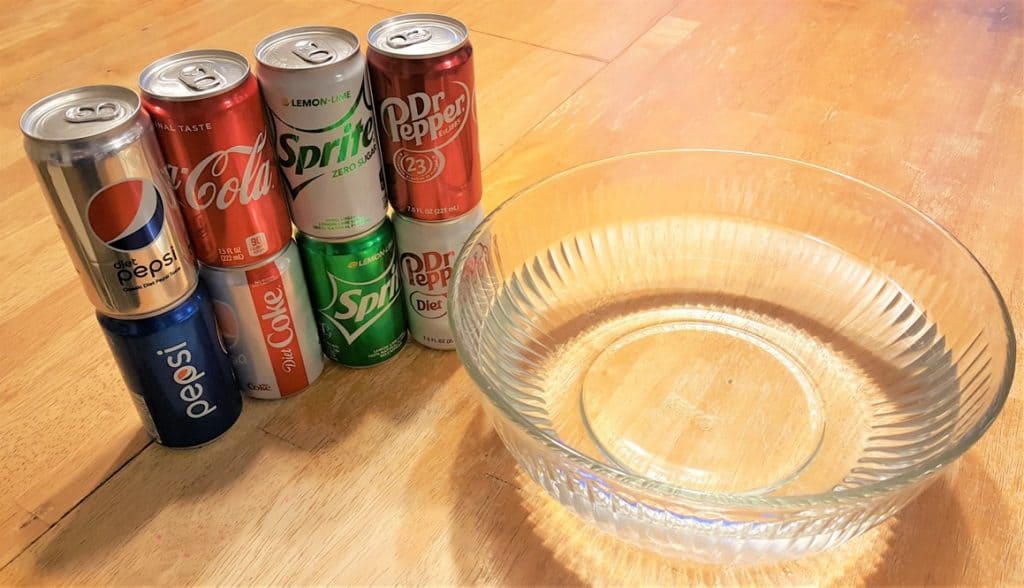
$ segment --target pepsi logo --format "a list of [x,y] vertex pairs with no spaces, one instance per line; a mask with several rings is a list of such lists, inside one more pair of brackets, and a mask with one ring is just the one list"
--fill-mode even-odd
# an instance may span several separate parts
[[239,338],[239,322],[233,308],[228,304],[219,300],[214,300],[213,303],[215,314],[223,344],[229,349],[233,348],[238,344]]
[[91,198],[87,207],[87,219],[93,234],[111,248],[122,251],[134,251],[146,247],[159,236],[163,228],[165,212],[163,198],[153,183],[147,180],[135,178],[126,180],[104,187]]

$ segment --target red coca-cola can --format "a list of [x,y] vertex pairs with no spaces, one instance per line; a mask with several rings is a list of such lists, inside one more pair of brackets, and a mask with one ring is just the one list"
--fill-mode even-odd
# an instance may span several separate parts
[[383,150],[390,201],[397,212],[420,220],[439,221],[458,217],[472,210],[482,198],[472,52],[467,28],[461,21],[442,15],[417,13],[400,15],[379,22],[369,29],[367,58],[378,120],[379,137]]
[[251,74],[247,60],[237,53],[218,50],[200,50],[178,53],[155,61],[142,71],[139,82],[143,95],[143,104],[152,117],[157,137],[167,161],[167,169],[181,207],[195,255],[202,263],[217,267],[248,266],[270,258],[287,246],[291,237],[291,227],[284,190],[280,179],[257,82]]

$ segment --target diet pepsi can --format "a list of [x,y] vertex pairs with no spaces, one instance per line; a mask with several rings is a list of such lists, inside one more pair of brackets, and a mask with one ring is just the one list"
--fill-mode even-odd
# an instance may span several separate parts
[[335,27],[309,26],[279,31],[260,41],[254,51],[259,64],[257,76],[276,131],[275,151],[286,182],[292,219],[300,232],[322,239],[347,239],[369,232],[385,218],[388,204],[373,112],[373,102],[366,74],[366,61],[360,50],[359,39],[349,31]]
[[478,204],[465,215],[448,221],[436,222],[419,221],[407,216],[396,214],[393,218],[399,254],[398,261],[409,331],[415,341],[427,347],[443,350],[454,350],[454,341],[448,317],[448,288],[454,269],[455,260],[467,238],[483,219],[482,205]]
[[298,393],[313,383],[323,370],[323,357],[297,245],[292,241],[272,258],[260,264],[240,269],[229,269],[201,266],[201,277],[210,292],[221,333],[231,359],[240,389],[251,396],[264,399],[277,399]]
[[40,100],[28,108],[21,120],[25,149],[36,170],[53,215],[91,303],[102,313],[119,317],[136,317],[160,313],[184,299],[197,285],[197,269],[149,117],[140,107],[139,96],[127,88],[112,86],[90,86],[60,92]]
[[183,302],[159,315],[140,319],[121,319],[97,313],[97,318],[115,358],[125,383],[148,432],[158,443],[171,447],[195,447],[212,441],[230,428],[240,416],[242,403],[227,356],[218,338],[214,313],[210,300],[202,287],[197,287]]

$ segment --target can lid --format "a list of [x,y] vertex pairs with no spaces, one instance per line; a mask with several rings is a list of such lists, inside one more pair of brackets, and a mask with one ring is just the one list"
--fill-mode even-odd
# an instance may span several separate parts
[[302,70],[323,67],[341,62],[359,52],[359,39],[351,32],[341,28],[326,26],[302,26],[278,31],[266,37],[258,43],[254,51],[256,58],[259,63],[272,69],[285,70]]
[[143,93],[149,96],[171,101],[191,101],[217,95],[228,91],[240,85],[247,79],[250,69],[247,60],[240,54],[226,50],[205,49],[181,52],[164,57],[153,62],[143,69],[139,78],[139,84]]
[[133,120],[140,107],[140,98],[133,90],[119,86],[97,85],[70,89],[50,95],[36,102],[25,111],[20,122],[21,130],[26,136],[43,141],[72,141],[98,136],[117,128],[129,120]]
[[468,39],[468,28],[459,20],[443,15],[427,13],[411,13],[397,16],[380,21],[369,29],[367,36],[369,45],[382,54],[403,59],[422,59],[447,54],[464,45]]

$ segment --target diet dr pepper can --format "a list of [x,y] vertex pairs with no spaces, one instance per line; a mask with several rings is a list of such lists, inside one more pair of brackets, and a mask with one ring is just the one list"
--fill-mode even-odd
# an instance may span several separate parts
[[58,92],[31,105],[21,119],[25,150],[36,170],[55,221],[88,296],[98,311],[114,317],[131,317],[156,313],[180,302],[197,286],[196,267],[149,117],[141,108],[138,94],[126,88],[111,86],[90,86]]
[[301,232],[320,238],[343,239],[366,233],[387,215],[387,202],[365,62],[356,36],[344,29],[322,26],[291,28],[272,34],[258,43],[254,52],[259,63],[258,78],[276,131],[275,150],[287,184],[293,222]]
[[297,246],[292,242],[272,258],[260,264],[242,269],[222,269],[201,265],[201,276],[211,295],[221,333],[234,367],[240,389],[251,396],[266,399],[277,399],[295,394],[307,388],[322,373],[323,365],[321,349]]
[[481,201],[481,186],[472,53],[466,26],[458,20],[436,14],[404,14],[381,21],[369,29],[367,58],[377,110],[379,129],[391,202],[397,212],[420,220],[439,221],[464,215]]
[[399,266],[410,334],[419,343],[427,347],[443,350],[454,350],[454,341],[448,317],[448,286],[453,273],[455,260],[467,238],[483,219],[482,205],[478,205],[465,215],[448,221],[436,222],[419,221],[397,214],[393,217],[399,254]]
[[250,72],[247,60],[237,53],[217,50],[199,50],[179,53],[157,60],[143,70],[139,79],[144,105],[152,118],[184,216],[195,255],[204,264],[223,267],[247,266],[268,259],[286,246],[292,236],[284,189],[281,184],[257,82]]
[[406,325],[398,274],[395,267],[396,251],[393,228],[390,221],[386,219],[367,235],[348,241],[322,241],[300,233],[298,239],[324,352],[333,361],[351,367],[366,367],[380,363],[396,355],[406,342]]
[[242,407],[242,400],[233,377],[230,364],[218,337],[213,309],[201,284],[180,304],[160,314],[146,318],[120,319],[97,313],[97,318],[117,362],[123,378],[147,431],[157,442],[170,447],[194,447],[210,442],[225,432],[238,420]]

